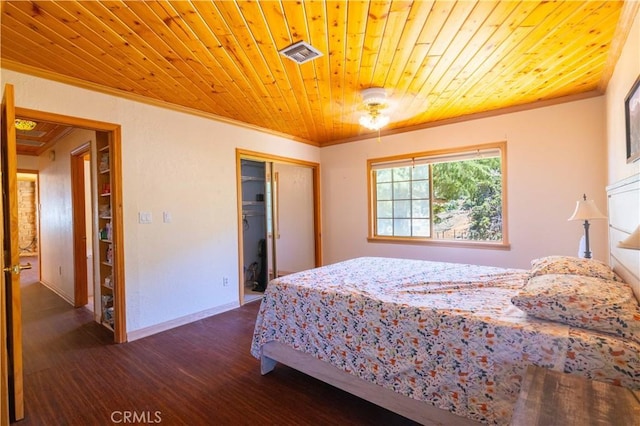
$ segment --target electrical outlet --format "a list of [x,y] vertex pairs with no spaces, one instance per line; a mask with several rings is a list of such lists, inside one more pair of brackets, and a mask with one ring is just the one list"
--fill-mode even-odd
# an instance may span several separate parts
[[228,279],[227,277],[223,277],[222,282],[224,287],[228,286]]

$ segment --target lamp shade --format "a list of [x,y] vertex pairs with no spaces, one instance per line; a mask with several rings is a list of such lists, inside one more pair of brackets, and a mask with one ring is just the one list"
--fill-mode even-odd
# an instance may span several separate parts
[[572,215],[568,220],[578,220],[585,221],[583,220],[602,219],[606,219],[606,216],[600,212],[600,211],[593,200],[587,200],[585,195],[583,200],[577,201],[575,210]]
[[638,226],[627,238],[619,242],[617,246],[621,248],[640,250],[640,226]]

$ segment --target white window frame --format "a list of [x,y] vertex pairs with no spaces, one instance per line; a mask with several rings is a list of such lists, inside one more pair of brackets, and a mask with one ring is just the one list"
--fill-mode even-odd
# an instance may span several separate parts
[[[406,154],[389,157],[377,158],[367,160],[367,181],[369,202],[368,207],[369,224],[368,229],[368,241],[373,242],[405,243],[414,244],[461,246],[480,248],[509,249],[507,210],[507,146],[506,141],[446,149]],[[383,168],[432,163],[437,163],[445,161],[458,161],[482,156],[482,155],[501,156],[502,183],[502,241],[488,241],[441,239],[430,237],[400,236],[391,236],[377,235],[377,208],[375,170]],[[433,232],[433,215],[430,214],[429,220]],[[430,194],[432,185],[430,181]],[[430,174],[429,179],[433,179]]]

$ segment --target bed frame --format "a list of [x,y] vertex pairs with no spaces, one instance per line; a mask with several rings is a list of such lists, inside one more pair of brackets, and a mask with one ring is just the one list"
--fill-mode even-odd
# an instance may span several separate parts
[[616,273],[632,286],[636,299],[640,302],[640,250],[629,249],[618,247],[618,243],[628,237],[640,224],[640,173],[629,177],[607,187],[608,203],[610,264]]
[[[261,371],[263,375],[272,371],[277,363],[281,363],[412,420],[425,425],[478,425],[479,423],[438,408],[429,403],[404,396],[375,384],[364,381],[308,354],[298,351],[278,342],[270,342],[262,346]],[[640,302],[640,250],[623,249],[617,246],[618,242],[624,239],[639,225],[640,209],[640,175],[635,175],[607,187],[609,220],[610,265],[628,283],[632,285],[636,297]]]
[[479,423],[438,408],[427,402],[421,401],[405,396],[383,387],[358,378],[310,355],[291,348],[281,343],[271,341],[262,346],[261,373],[266,374],[273,370],[278,362],[293,368],[306,374],[398,414],[424,425],[448,425],[455,426],[478,425]]

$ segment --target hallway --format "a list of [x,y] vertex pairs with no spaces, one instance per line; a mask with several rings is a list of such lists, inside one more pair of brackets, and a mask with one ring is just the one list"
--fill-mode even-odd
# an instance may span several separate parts
[[133,342],[115,345],[110,331],[93,321],[92,313],[85,308],[75,308],[37,281],[37,262],[32,262],[34,269],[22,273],[25,410],[27,417],[16,426],[39,425],[108,425],[122,422],[123,412],[134,413],[148,420],[134,423],[161,423],[169,425],[332,425],[412,425],[410,421],[282,365],[266,376],[260,375],[259,362],[249,354],[249,348],[259,303],[249,303],[239,308]]
[[21,257],[21,263],[31,263],[33,269],[21,271],[21,287],[23,330],[23,350],[26,420],[16,424],[57,424],[53,419],[60,419],[62,405],[73,403],[69,393],[70,389],[64,384],[69,382],[69,374],[79,374],[78,368],[88,361],[82,358],[85,350],[93,347],[99,349],[112,343],[112,336],[108,331],[93,321],[93,314],[85,308],[75,309],[63,299],[43,285],[39,283],[38,261],[37,257]]

